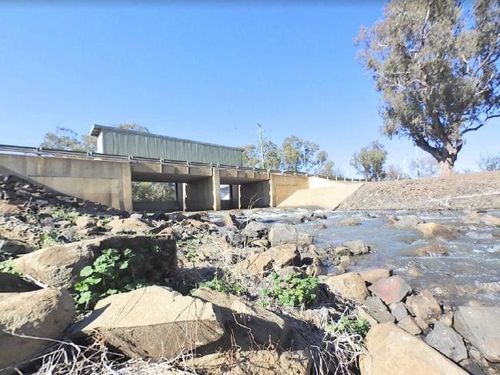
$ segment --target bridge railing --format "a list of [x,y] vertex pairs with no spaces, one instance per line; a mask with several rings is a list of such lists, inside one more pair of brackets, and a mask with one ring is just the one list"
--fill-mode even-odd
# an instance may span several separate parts
[[232,169],[247,171],[253,171],[259,173],[269,173],[283,175],[293,175],[311,177],[318,177],[330,180],[356,182],[366,182],[366,179],[352,178],[347,178],[343,176],[330,176],[301,172],[276,170],[238,166],[187,161],[164,159],[158,159],[152,158],[101,153],[86,151],[73,151],[57,149],[36,147],[8,145],[0,144],[0,153],[9,154],[14,154],[33,155],[41,157],[64,157],[91,160],[122,161],[120,162],[137,163],[143,162],[152,163],[159,163],[168,165],[191,166],[214,167],[227,170]]

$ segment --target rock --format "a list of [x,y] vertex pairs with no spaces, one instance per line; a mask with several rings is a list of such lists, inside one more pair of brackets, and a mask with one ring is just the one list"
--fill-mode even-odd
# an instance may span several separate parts
[[396,319],[396,321],[400,321],[407,316],[408,316],[408,313],[405,306],[402,302],[400,302],[389,305],[392,314]]
[[454,315],[454,327],[459,333],[482,353],[487,360],[496,363],[500,362],[500,307],[459,307]]
[[361,225],[361,220],[358,218],[352,217],[348,217],[350,218],[346,218],[340,221],[340,224],[344,226],[357,226]]
[[370,246],[366,245],[364,241],[360,240],[354,240],[350,241],[347,241],[342,244],[347,247],[350,251],[352,255],[359,255],[368,253],[370,250]]
[[86,216],[79,216],[75,221],[74,223],[77,227],[82,228],[88,228],[92,227],[97,226],[97,219],[92,217]]
[[453,311],[448,311],[443,314],[442,315],[439,319],[440,322],[450,327],[454,326],[453,325],[453,315],[454,317]]
[[421,290],[417,295],[408,297],[406,303],[411,313],[415,316],[421,319],[428,324],[433,321],[438,319],[441,315],[442,311],[440,306],[437,300],[433,297],[432,293],[428,290]]
[[333,250],[335,256],[347,256],[351,254],[351,252],[349,248],[345,246],[336,246]]
[[67,292],[54,289],[43,289],[34,291],[21,293],[0,293],[0,369],[6,368],[20,364],[30,359],[55,343],[47,340],[20,337],[12,334],[44,338],[57,340],[62,338],[63,334],[74,318],[74,305],[73,300]]
[[416,226],[417,231],[421,232],[424,237],[427,238],[441,237],[447,239],[452,239],[456,237],[456,232],[451,229],[445,225],[431,222],[429,223],[421,223]]
[[223,325],[225,332],[223,339],[206,348],[206,352],[214,352],[227,349],[235,345],[245,350],[249,350],[256,345],[274,345],[278,344],[283,348],[288,349],[292,342],[293,335],[292,331],[282,318],[270,311],[254,303],[248,302],[239,297],[232,295],[218,292],[205,288],[201,288],[192,292],[193,296],[212,304],[214,312],[219,322]]
[[0,200],[0,215],[15,215],[21,213],[21,210],[19,206],[14,204],[11,204],[3,200]]
[[387,309],[383,302],[377,297],[368,297],[363,303],[364,308],[369,315],[378,322],[381,323],[390,322],[394,322],[394,317]]
[[122,233],[129,234],[143,234],[147,232],[151,229],[150,226],[145,223],[139,219],[131,217],[132,218],[127,218],[123,219],[119,218],[111,221],[106,226],[110,228],[111,233],[116,234]]
[[251,245],[265,249],[266,248],[270,246],[269,241],[266,239],[256,239],[251,242]]
[[224,330],[215,313],[212,304],[189,296],[183,296],[167,287],[152,286],[110,296],[98,302],[93,312],[75,327],[74,334],[92,336],[97,333],[102,340],[131,358],[171,359],[183,353],[214,343],[223,337]]
[[358,273],[350,272],[345,274],[336,276],[329,276],[321,279],[325,285],[326,284],[331,291],[341,295],[344,298],[352,299],[357,300],[364,300],[368,296],[368,292],[365,285],[364,281]]
[[455,362],[460,362],[468,357],[466,348],[463,341],[462,337],[451,328],[440,322],[435,322],[433,329],[425,338],[425,342]]
[[371,327],[375,325],[378,324],[378,321],[371,316],[367,311],[365,307],[361,306],[357,308],[357,314],[359,318],[368,321]]
[[361,271],[359,273],[365,282],[372,284],[381,279],[390,277],[390,270],[388,269],[383,268],[379,268],[377,269],[373,269]]
[[265,273],[271,270],[273,265],[273,260],[269,253],[265,251],[263,252],[250,254],[247,258],[240,262],[237,266],[238,269],[248,272],[251,275],[257,275]]
[[263,350],[257,351],[239,351],[210,354],[202,357],[192,359],[187,361],[187,368],[193,368],[201,373],[208,375],[221,375],[225,374],[238,375],[280,375],[284,374],[303,375],[309,375],[311,371],[312,363],[310,358],[303,351],[287,352],[278,353],[277,351]]
[[351,265],[351,257],[349,256],[341,256],[340,258],[339,265],[346,269]]
[[395,275],[387,278],[381,279],[377,281],[368,288],[369,290],[384,301],[388,305],[394,303],[399,302],[405,298],[407,294],[411,292],[411,288],[406,281],[399,276]]
[[442,244],[431,244],[426,246],[425,246],[415,249],[414,254],[417,256],[444,256],[448,255],[448,249]]
[[491,226],[500,227],[500,217],[492,215],[482,215],[480,219],[480,221],[486,225]]
[[383,323],[375,326],[371,328],[366,338],[366,344],[368,353],[361,358],[360,363],[361,375],[426,375],[466,375],[467,373],[454,363],[426,344],[421,340],[409,334],[392,323]]
[[164,279],[174,274],[177,267],[177,262],[175,241],[161,237],[143,236],[117,236],[95,239],[54,246],[42,249],[13,260],[13,266],[23,274],[28,275],[49,286],[60,288],[71,288],[77,280],[82,268],[93,263],[103,250],[111,248],[123,251],[128,248],[133,250],[137,261],[132,261],[129,267],[133,273],[142,275],[149,283],[164,282]]
[[407,332],[413,335],[419,335],[422,331],[415,321],[411,316],[408,315],[402,319],[397,324],[397,326],[401,328]]
[[282,268],[288,266],[300,266],[301,257],[296,245],[292,244],[285,244],[272,247],[266,252],[271,258],[273,261],[273,266],[276,268]]
[[228,212],[224,215],[223,221],[224,225],[224,226],[230,228],[239,229],[242,227],[242,223],[241,223],[237,220],[236,216]]
[[399,217],[392,220],[391,221],[392,224],[395,228],[400,229],[415,229],[417,225],[418,224],[423,223],[423,220],[414,215],[408,215],[406,216]]
[[26,254],[31,252],[35,250],[35,247],[25,242],[17,240],[2,238],[0,236],[0,254],[18,255],[22,254]]
[[241,232],[243,235],[252,238],[259,238],[265,235],[268,231],[267,227],[264,224],[259,221],[252,221],[247,224],[247,225]]
[[269,232],[269,240],[272,246],[287,244],[308,245],[312,243],[312,236],[306,233],[300,232],[291,224],[283,224],[279,223],[272,226]]
[[9,293],[16,292],[16,293],[23,292],[27,292],[37,290],[41,288],[31,283],[19,276],[7,273],[0,272],[0,293],[11,292]]

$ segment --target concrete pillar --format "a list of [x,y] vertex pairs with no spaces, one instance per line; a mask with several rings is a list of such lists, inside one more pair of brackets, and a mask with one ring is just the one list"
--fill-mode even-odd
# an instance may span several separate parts
[[132,192],[132,183],[131,168],[130,164],[124,163],[122,165],[122,201],[120,205],[120,208],[127,211],[133,211]]
[[271,202],[271,188],[270,181],[260,181],[258,182],[243,184],[240,187],[240,208],[259,207],[269,207]]
[[185,206],[184,199],[184,190],[183,183],[175,183],[176,194],[176,198],[178,209],[179,210],[184,210],[184,204]]
[[237,209],[241,208],[240,203],[240,198],[239,200],[240,194],[240,186],[238,185],[230,185],[231,197],[231,208],[235,208]]
[[212,176],[196,180],[185,184],[185,192],[184,196],[185,202],[185,210],[188,211],[215,210],[221,210],[220,187],[220,178],[218,169],[213,169]]

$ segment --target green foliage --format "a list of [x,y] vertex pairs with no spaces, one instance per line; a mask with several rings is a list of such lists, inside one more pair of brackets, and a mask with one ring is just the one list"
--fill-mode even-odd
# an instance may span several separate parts
[[359,152],[354,154],[351,161],[351,165],[361,174],[367,179],[372,180],[377,180],[384,177],[384,166],[387,156],[387,152],[382,144],[376,141],[370,143],[370,145],[362,148]]
[[7,261],[0,262],[0,272],[4,273],[13,274],[11,275],[21,276],[21,273],[18,272],[13,263],[11,260],[5,260]]
[[293,307],[304,306],[314,302],[315,302],[318,285],[318,280],[316,277],[308,276],[307,277],[299,273],[295,273],[282,278],[277,273],[273,273],[270,275],[271,281],[271,286],[262,290],[262,295],[265,297],[269,297],[276,300],[280,305]]
[[199,287],[203,287],[208,288],[215,291],[224,293],[228,294],[241,295],[246,292],[245,288],[239,282],[233,281],[227,276],[225,274],[221,279],[216,272],[212,280],[200,284]]
[[79,216],[78,212],[72,211],[68,211],[62,208],[58,208],[51,212],[51,216],[56,219],[61,220],[66,220],[71,222],[72,223],[76,222],[75,221]]
[[53,246],[57,244],[58,243],[57,238],[59,234],[58,234],[57,230],[50,230],[49,232],[45,232],[42,234],[41,241],[41,245],[43,248]]
[[357,335],[361,337],[361,338],[365,338],[370,328],[370,324],[367,320],[356,317],[342,316],[340,320],[336,324],[328,326],[328,330],[335,334],[340,334]]
[[153,182],[138,182],[132,181],[132,197],[133,201],[142,202],[158,202],[176,199],[176,193],[175,184],[171,183]]
[[500,116],[499,111],[500,106],[499,73],[500,44],[498,38],[500,27],[500,3],[495,0],[476,0],[471,12],[465,10],[465,2],[453,0],[427,1],[415,0],[391,0],[386,6],[383,20],[376,23],[370,30],[362,29],[359,38],[362,59],[366,67],[372,74],[376,84],[376,89],[382,93],[383,102],[381,113],[384,120],[383,132],[390,137],[397,136],[409,138],[419,147],[430,154],[441,164],[442,172],[450,172],[464,143],[464,134],[480,129],[491,119]]
[[88,309],[93,307],[99,300],[116,293],[130,291],[145,286],[145,281],[139,278],[131,272],[130,267],[131,262],[133,262],[135,257],[131,249],[127,249],[123,251],[119,251],[115,249],[106,249],[102,253],[94,262],[91,266],[84,267],[80,272],[80,279],[75,285],[74,289],[76,293],[75,303],[79,309]]
[[189,261],[194,262],[198,257],[197,250],[204,242],[203,236],[195,236],[194,238],[183,240],[177,241],[177,246],[178,250],[182,251],[187,259]]
[[56,131],[46,133],[40,146],[44,148],[48,148],[72,151],[96,151],[96,138],[84,135],[79,136],[77,133],[70,129],[62,127],[56,127]]

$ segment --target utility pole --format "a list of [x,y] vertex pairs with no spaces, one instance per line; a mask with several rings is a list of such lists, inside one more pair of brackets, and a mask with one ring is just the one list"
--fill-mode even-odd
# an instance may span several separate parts
[[261,159],[261,168],[264,168],[264,155],[263,136],[263,129],[260,123],[258,123],[257,126],[258,129],[257,132],[259,136],[260,147]]

